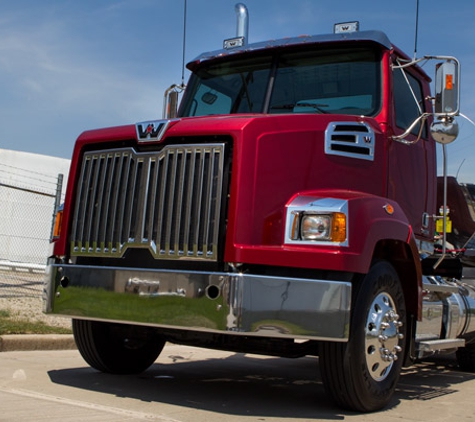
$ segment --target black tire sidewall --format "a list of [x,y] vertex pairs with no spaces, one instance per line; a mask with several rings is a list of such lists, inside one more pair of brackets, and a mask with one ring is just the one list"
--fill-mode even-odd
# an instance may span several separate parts
[[400,320],[403,324],[399,331],[405,336],[398,342],[404,352],[406,332],[406,313],[404,297],[399,278],[392,265],[385,261],[379,261],[372,266],[370,271],[354,289],[353,302],[354,303],[351,320],[350,336],[344,363],[347,367],[351,378],[355,383],[354,387],[360,403],[369,410],[374,408],[383,407],[390,399],[396,387],[399,377],[403,360],[403,352],[399,353],[399,359],[395,361],[388,375],[382,381],[377,381],[372,378],[367,366],[365,352],[366,347],[365,338],[365,329],[368,312],[375,297],[381,293],[387,293],[393,300]]
[[475,372],[475,343],[467,343],[464,348],[460,348],[456,351],[456,355],[459,366],[462,371],[471,372]]
[[164,346],[165,340],[154,334],[153,329],[140,328],[145,334],[135,348],[129,348],[124,346],[124,339],[128,338],[130,334],[134,338],[133,332],[138,330],[136,327],[127,325],[84,320],[73,320],[73,331],[78,349],[84,359],[90,366],[102,372],[117,374],[133,374],[140,373],[147,369],[157,358]]

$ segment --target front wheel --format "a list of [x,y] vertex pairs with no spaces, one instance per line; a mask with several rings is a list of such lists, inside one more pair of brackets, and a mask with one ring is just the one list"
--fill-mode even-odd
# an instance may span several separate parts
[[79,351],[86,362],[92,367],[102,372],[118,374],[132,374],[142,372],[152,365],[164,347],[166,341],[152,328],[139,326],[74,319],[72,324],[74,337]]
[[353,285],[352,309],[351,316],[349,339],[347,343],[324,342],[320,350],[320,369],[325,389],[339,407],[351,410],[366,412],[378,410],[386,406],[392,397],[399,377],[402,365],[402,354],[405,347],[406,319],[405,301],[398,275],[390,263],[383,260],[373,265],[368,273],[360,282]]

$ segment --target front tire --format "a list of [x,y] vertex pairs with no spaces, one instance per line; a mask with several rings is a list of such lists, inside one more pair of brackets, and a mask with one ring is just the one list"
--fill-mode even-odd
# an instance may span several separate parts
[[348,343],[324,342],[320,351],[320,369],[325,390],[337,405],[345,409],[364,412],[376,411],[386,406],[392,398],[401,370],[403,358],[402,354],[405,347],[406,321],[405,302],[399,278],[391,264],[385,261],[380,261],[372,266],[368,274],[359,282],[353,285],[352,308]]
[[165,345],[165,340],[157,334],[154,328],[129,325],[74,319],[72,323],[74,337],[79,351],[86,362],[92,367],[102,372],[117,374],[132,374],[141,373],[153,364]]

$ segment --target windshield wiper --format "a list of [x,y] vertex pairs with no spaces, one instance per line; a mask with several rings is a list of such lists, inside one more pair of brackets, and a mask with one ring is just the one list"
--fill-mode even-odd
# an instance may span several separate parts
[[305,103],[300,103],[300,102],[295,105],[298,107],[307,107],[312,108],[319,112],[320,113],[325,114],[329,113],[327,111],[322,109],[321,107],[328,107],[328,105],[326,104]]
[[327,111],[322,109],[321,107],[328,107],[328,105],[324,104],[304,103],[300,103],[300,102],[296,104],[287,104],[271,106],[270,110],[271,109],[292,110],[296,107],[305,107],[312,108],[320,113],[324,114],[328,114],[328,112]]

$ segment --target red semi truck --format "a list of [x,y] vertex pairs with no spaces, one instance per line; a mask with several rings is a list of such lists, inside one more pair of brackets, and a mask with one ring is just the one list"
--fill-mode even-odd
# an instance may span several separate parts
[[430,79],[417,63],[392,44],[382,31],[358,31],[356,23],[337,25],[333,34],[247,43],[247,8],[238,4],[238,37],[225,41],[223,49],[201,55],[187,65],[191,74],[178,109],[174,109],[176,89],[167,93],[167,114],[163,119],[83,132],[75,144],[64,206],[59,211],[48,264],[44,298],[44,312],[71,317],[77,347],[88,364],[100,371],[122,374],[142,372],[153,363],[167,342],[233,351],[288,357],[317,356],[326,393],[341,407],[365,412],[384,408],[392,397],[402,367],[431,354],[456,351],[461,368],[475,369],[474,289],[461,280],[460,259],[434,251],[435,221],[437,217],[436,141],[444,144],[456,139],[460,64],[452,57],[427,56],[420,60],[437,60],[434,98],[430,92]]

